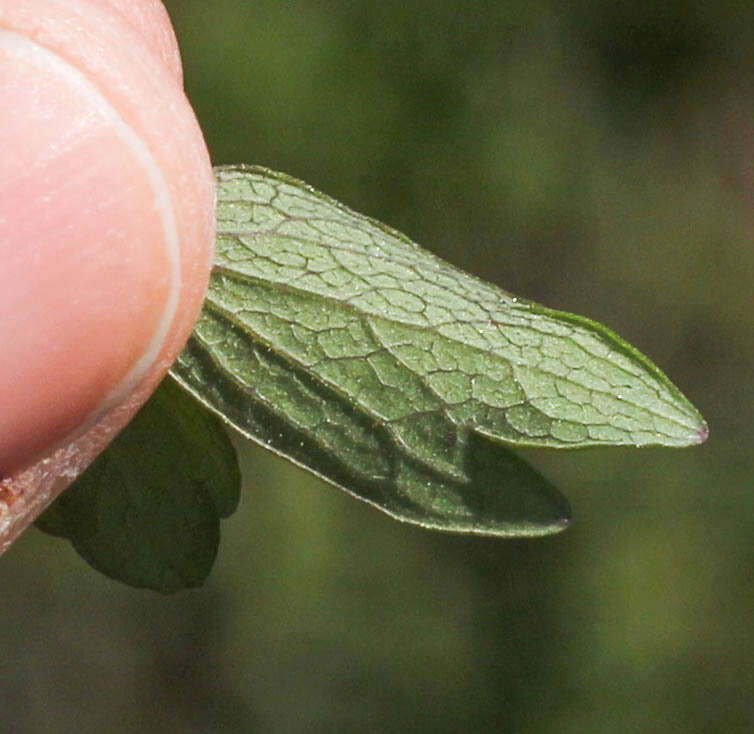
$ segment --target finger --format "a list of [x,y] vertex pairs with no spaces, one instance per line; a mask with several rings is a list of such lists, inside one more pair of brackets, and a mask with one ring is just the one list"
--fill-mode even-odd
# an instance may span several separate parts
[[4,345],[0,369],[0,485],[0,538],[7,542],[96,456],[148,397],[184,344],[197,317],[205,291],[212,257],[214,192],[212,173],[203,138],[179,83],[176,46],[163,8],[151,0],[127,4],[120,1],[32,0],[0,6],[0,96],[7,111],[0,121],[0,138],[5,155],[0,172],[0,344]]

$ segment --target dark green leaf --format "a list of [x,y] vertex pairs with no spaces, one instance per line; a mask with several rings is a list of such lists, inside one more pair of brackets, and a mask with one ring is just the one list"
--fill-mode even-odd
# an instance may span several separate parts
[[201,584],[211,569],[219,542],[219,519],[232,513],[238,502],[240,476],[234,450],[220,421],[167,378],[128,426],[78,480],[59,497],[37,521],[38,527],[51,534],[67,537],[82,556],[94,567],[107,575],[134,586],[169,592]]

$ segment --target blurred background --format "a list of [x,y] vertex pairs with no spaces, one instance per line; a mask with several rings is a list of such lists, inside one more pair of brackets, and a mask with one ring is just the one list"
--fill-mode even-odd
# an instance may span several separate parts
[[245,483],[240,510],[225,523],[217,564],[205,588],[168,597],[122,587],[88,568],[66,543],[31,530],[0,561],[0,727],[12,732],[559,732],[754,732],[754,231],[754,54],[754,7],[749,3],[560,2],[428,0],[212,0],[168,1],[184,56],[186,84],[216,163],[253,162],[282,170],[399,229],[442,257],[519,295],[604,322],[654,359],[705,415],[712,431],[707,445],[685,450],[594,450],[572,453],[520,452],[571,499],[575,521],[563,535],[523,542],[440,535],[402,525],[255,447],[241,448]]

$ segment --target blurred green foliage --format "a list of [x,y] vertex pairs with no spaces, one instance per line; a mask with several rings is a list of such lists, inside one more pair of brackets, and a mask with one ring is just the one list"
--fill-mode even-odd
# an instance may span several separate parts
[[184,53],[187,86],[216,163],[255,162],[298,176],[357,209],[388,222],[443,257],[522,296],[603,321],[653,358],[700,408],[712,428],[708,444],[694,450],[606,450],[571,453],[524,452],[571,499],[576,522],[560,537],[515,542],[447,536],[400,525],[259,449],[243,449],[245,485],[239,512],[225,524],[218,562],[206,588],[169,599],[119,586],[89,569],[62,543],[31,530],[0,562],[3,696],[0,721],[8,732],[277,732],[750,732],[754,726],[754,550],[754,465],[753,150],[754,7],[741,3],[478,2],[407,0],[360,1],[174,0],[168,3]]

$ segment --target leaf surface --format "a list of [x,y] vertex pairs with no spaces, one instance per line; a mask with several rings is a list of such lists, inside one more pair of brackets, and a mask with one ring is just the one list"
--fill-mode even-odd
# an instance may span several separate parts
[[702,417],[655,365],[609,330],[589,320],[526,302],[447,264],[397,232],[342,205],[295,179],[257,167],[218,168],[218,248],[208,298],[192,337],[171,372],[186,388],[246,435],[402,519],[434,527],[469,532],[519,535],[551,532],[562,528],[569,513],[565,499],[501,444],[565,448],[604,445],[690,445],[707,437]]
[[232,513],[237,505],[240,486],[240,475],[235,453],[221,422],[199,404],[170,378],[162,382],[155,393],[126,428],[74,484],[65,491],[37,520],[37,526],[46,532],[68,538],[79,553],[96,569],[129,585],[169,592],[201,584],[211,569],[219,544],[219,519]]

